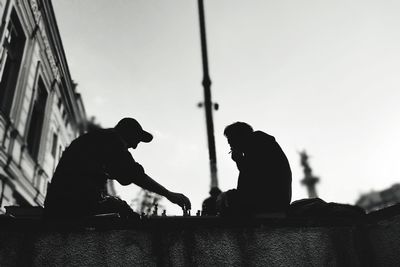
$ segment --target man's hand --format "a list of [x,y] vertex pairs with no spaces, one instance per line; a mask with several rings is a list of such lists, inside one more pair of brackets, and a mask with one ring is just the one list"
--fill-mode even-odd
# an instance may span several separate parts
[[232,160],[239,163],[243,158],[244,157],[243,153],[237,150],[233,149],[231,151],[231,156]]
[[190,210],[191,208],[191,203],[189,199],[184,195],[180,193],[169,192],[167,196],[166,194],[167,199],[173,203],[178,205],[184,210]]

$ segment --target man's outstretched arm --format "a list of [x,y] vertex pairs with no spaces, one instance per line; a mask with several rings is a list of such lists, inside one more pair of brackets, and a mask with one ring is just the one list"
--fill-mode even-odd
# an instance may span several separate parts
[[191,208],[191,204],[189,199],[184,195],[180,193],[171,192],[154,180],[149,176],[147,174],[143,173],[144,174],[140,175],[134,179],[133,183],[143,188],[163,196],[173,203],[179,205],[182,209],[186,210],[190,210]]
[[130,153],[127,151],[120,156],[111,159],[107,169],[111,177],[115,177],[118,182],[122,185],[128,185],[133,183],[143,188],[163,196],[173,203],[183,207],[181,208],[187,210],[191,209],[191,204],[189,199],[184,195],[180,193],[171,192],[150,177],[145,172],[143,168],[139,163],[135,162]]

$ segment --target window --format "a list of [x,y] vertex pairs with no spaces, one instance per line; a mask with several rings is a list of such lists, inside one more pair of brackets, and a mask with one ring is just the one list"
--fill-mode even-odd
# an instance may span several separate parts
[[0,49],[0,109],[4,114],[9,115],[13,99],[18,78],[18,75],[21,64],[26,38],[15,10],[13,10],[10,17],[10,20],[5,31],[5,36],[4,41]]
[[39,76],[35,97],[33,101],[33,106],[29,125],[29,129],[27,139],[27,147],[29,152],[34,159],[37,159],[38,154],[40,146],[40,142],[45,114],[45,110],[47,98],[47,92],[44,84],[41,78]]
[[57,158],[61,159],[63,151],[63,148],[60,144],[59,149],[59,157]]
[[67,113],[65,109],[64,108],[62,115],[62,119],[65,120],[67,116]]
[[58,99],[57,106],[60,110],[61,109],[62,101],[60,96]]
[[52,147],[51,153],[54,159],[56,156],[57,150],[58,140],[58,136],[55,132],[54,134],[53,132]]

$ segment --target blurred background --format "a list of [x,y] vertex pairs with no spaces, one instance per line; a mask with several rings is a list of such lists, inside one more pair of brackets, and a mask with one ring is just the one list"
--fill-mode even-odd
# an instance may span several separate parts
[[[398,163],[400,147],[400,126],[398,122],[400,111],[400,19],[397,14],[400,10],[400,3],[393,1],[338,1],[332,2],[308,1],[218,1],[205,1],[206,26],[213,100],[221,106],[214,114],[214,121],[219,185],[222,190],[236,187],[238,171],[228,155],[229,147],[223,135],[224,126],[236,121],[243,121],[276,137],[289,159],[293,174],[293,200],[307,197],[307,192],[300,182],[303,177],[298,152],[304,149],[308,151],[314,171],[321,179],[317,189],[320,197],[328,201],[354,203],[361,193],[390,186],[400,178]],[[138,119],[155,137],[153,143],[140,145],[133,153],[134,158],[143,165],[148,174],[171,190],[182,192],[190,197],[194,210],[200,209],[201,203],[208,194],[210,180],[204,111],[196,107],[203,100],[201,54],[197,2],[180,0],[160,1],[87,1],[53,1],[72,75],[79,85],[88,114],[95,116],[103,127],[113,127],[121,117],[130,116]],[[137,189],[134,185],[123,187],[117,185],[118,194],[127,201],[134,196]],[[168,213],[181,214],[180,209],[164,201]]]
[[[210,74],[212,82],[212,100],[219,104],[219,110],[213,110],[219,186],[222,191],[236,187],[238,172],[228,153],[229,147],[223,134],[224,127],[236,121],[243,121],[274,136],[287,155],[293,172],[293,200],[307,198],[307,190],[300,182],[305,177],[300,162],[300,151],[307,150],[313,173],[320,178],[317,188],[318,196],[327,201],[354,204],[363,194],[385,190],[399,181],[400,126],[399,121],[400,103],[400,1],[316,1],[214,0],[205,2],[205,13]],[[158,0],[54,0],[53,7],[70,72],[80,94],[88,117],[94,116],[96,122],[103,127],[112,127],[123,117],[135,117],[155,138],[150,144],[141,144],[131,152],[136,161],[142,164],[149,175],[170,190],[186,194],[192,200],[193,211],[199,210],[210,189],[210,173],[204,108],[197,105],[204,101],[202,82],[203,78],[197,1],[177,0],[162,1]],[[115,190],[120,197],[134,205],[140,190],[136,185],[122,186],[115,182]],[[181,209],[165,200],[160,200],[168,215],[182,215]]]

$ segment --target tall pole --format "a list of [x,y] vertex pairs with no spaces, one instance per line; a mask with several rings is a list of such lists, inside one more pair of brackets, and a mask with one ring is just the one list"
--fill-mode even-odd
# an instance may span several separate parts
[[211,80],[209,76],[208,61],[207,47],[206,38],[206,32],[204,14],[204,9],[203,0],[198,0],[198,4],[200,25],[201,48],[202,52],[203,74],[203,79],[202,83],[204,90],[204,102],[206,121],[208,141],[209,155],[210,166],[211,176],[211,188],[218,187],[217,169],[216,154],[214,132],[213,119],[212,114],[212,110],[213,106],[211,98]]

